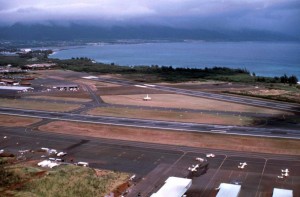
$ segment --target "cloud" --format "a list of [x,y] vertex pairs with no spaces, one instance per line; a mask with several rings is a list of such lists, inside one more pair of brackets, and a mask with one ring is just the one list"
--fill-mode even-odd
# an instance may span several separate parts
[[287,28],[297,32],[299,24],[298,18],[300,18],[300,4],[298,0],[196,0],[159,0],[155,1],[151,0],[56,0],[8,0],[0,0],[0,24],[10,25],[17,22],[26,23],[41,23],[50,21],[54,23],[82,22],[103,24],[104,22],[114,24],[118,23],[123,24],[142,23],[159,24],[172,26],[191,27],[201,27],[254,28],[271,29],[284,31]]

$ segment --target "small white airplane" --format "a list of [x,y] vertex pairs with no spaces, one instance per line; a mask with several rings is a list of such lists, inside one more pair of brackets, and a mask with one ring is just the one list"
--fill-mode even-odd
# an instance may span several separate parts
[[211,153],[210,154],[206,154],[206,157],[213,157],[211,158],[215,157],[215,155]]
[[284,173],[289,173],[289,170],[287,169],[281,169],[281,172]]
[[189,167],[188,170],[193,172],[198,170],[196,169],[200,167],[199,166],[198,164],[196,165],[192,165],[192,167]]
[[241,163],[240,164],[238,167],[238,168],[242,169],[246,168],[244,167],[247,166],[247,163],[245,162]]
[[128,179],[131,181],[133,181],[135,179],[136,175],[135,174]]
[[194,159],[197,161],[202,162],[206,161],[205,160],[205,159],[198,157]]
[[60,152],[58,153],[57,154],[58,157],[62,157],[68,154],[65,152]]

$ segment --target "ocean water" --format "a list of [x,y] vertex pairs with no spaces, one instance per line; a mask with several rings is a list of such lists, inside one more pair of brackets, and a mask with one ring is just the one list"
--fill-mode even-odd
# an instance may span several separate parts
[[139,65],[154,65],[180,67],[200,68],[218,66],[223,66],[233,68],[245,68],[257,75],[266,76],[280,76],[284,74],[291,75],[296,75],[300,81],[300,43],[280,43],[258,42],[175,42],[177,43],[167,42],[159,43],[115,44],[90,45],[58,51],[50,57],[64,59],[75,57],[87,57],[93,59],[98,62],[111,63],[130,66]]

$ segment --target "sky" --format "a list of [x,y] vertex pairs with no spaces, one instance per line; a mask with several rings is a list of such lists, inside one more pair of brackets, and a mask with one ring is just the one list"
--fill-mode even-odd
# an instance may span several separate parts
[[241,29],[245,28],[267,30],[281,32],[285,32],[292,34],[300,35],[300,0],[0,0],[0,26],[11,25],[18,23],[33,24],[37,23],[66,25],[74,23],[101,25],[107,26],[108,25],[160,25],[184,28],[193,28],[214,29],[218,28],[237,29]]

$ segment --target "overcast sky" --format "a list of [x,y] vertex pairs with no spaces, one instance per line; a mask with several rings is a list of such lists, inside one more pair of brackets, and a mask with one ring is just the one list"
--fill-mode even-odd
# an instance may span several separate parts
[[181,27],[222,28],[236,29],[249,28],[278,31],[299,34],[300,18],[300,0],[0,0],[0,25],[11,25],[17,22],[26,23],[55,23],[59,24],[82,23],[87,23],[101,25],[116,24],[121,25],[132,24],[154,24]]

